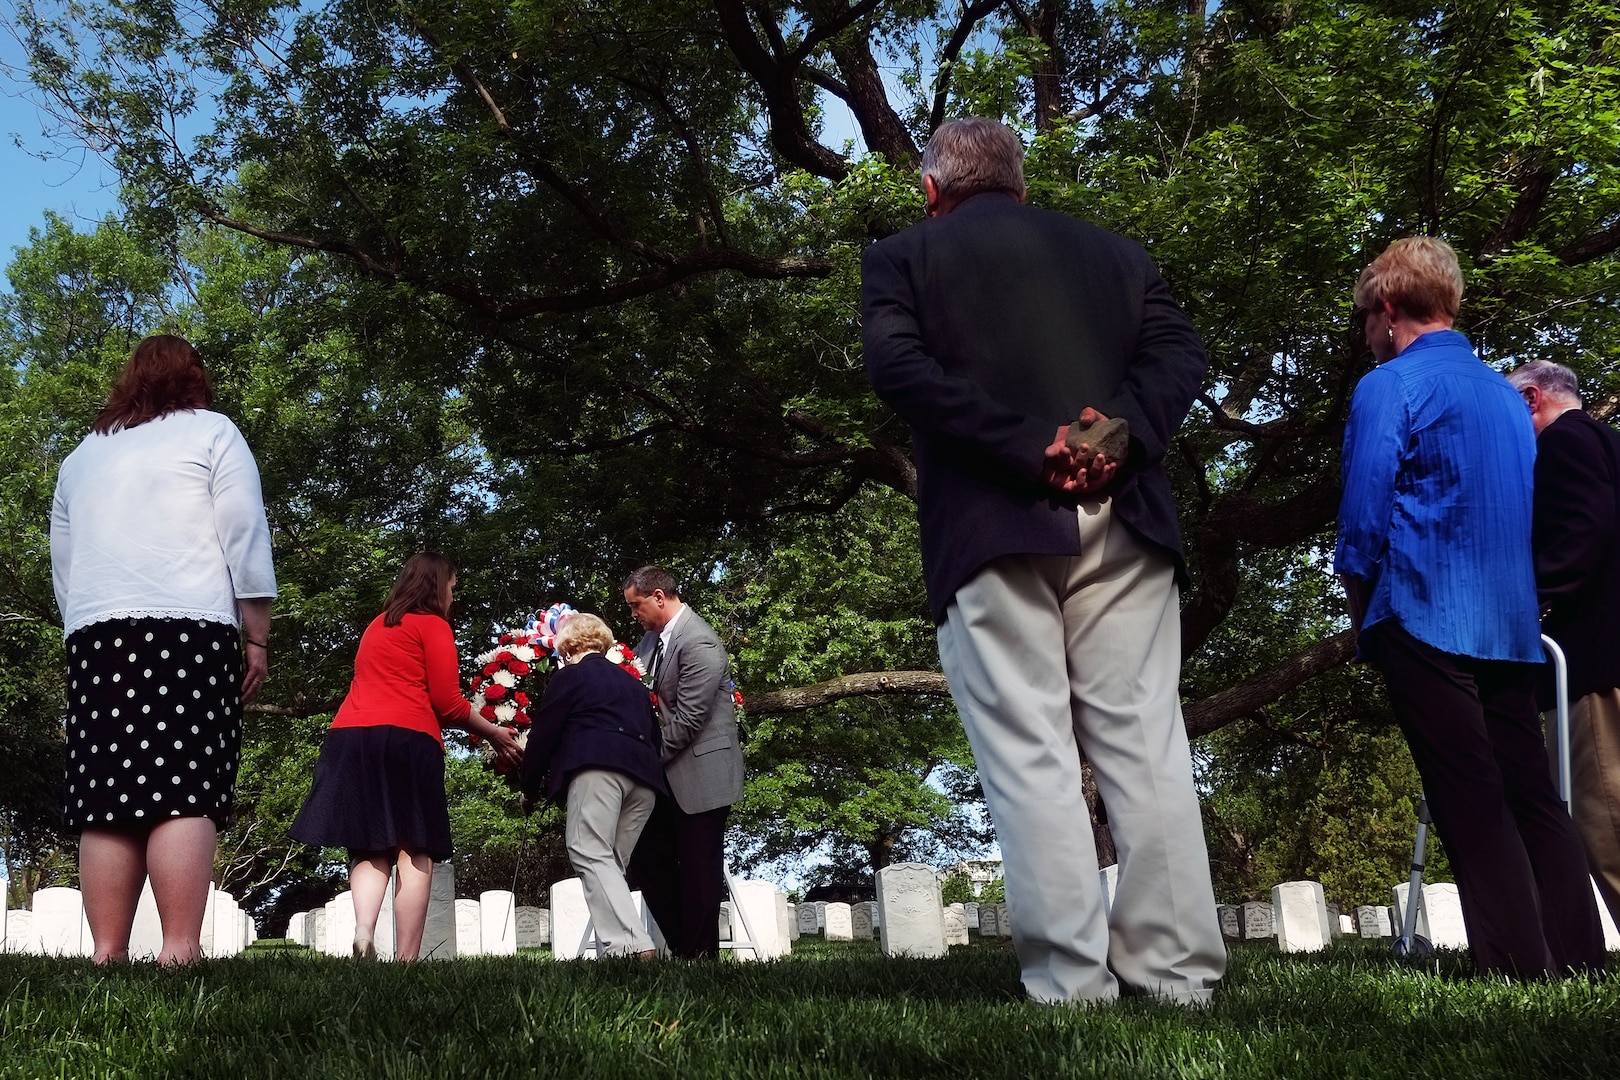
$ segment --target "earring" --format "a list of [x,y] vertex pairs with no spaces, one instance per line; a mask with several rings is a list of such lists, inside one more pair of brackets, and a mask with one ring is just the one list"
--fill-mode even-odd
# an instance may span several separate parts
[[1388,326],[1387,331],[1388,340],[1393,344],[1394,340],[1393,328]]

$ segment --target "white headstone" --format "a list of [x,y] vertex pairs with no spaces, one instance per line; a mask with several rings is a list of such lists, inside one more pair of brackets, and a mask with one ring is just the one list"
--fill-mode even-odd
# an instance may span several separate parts
[[1465,949],[1469,945],[1457,886],[1453,883],[1437,883],[1423,886],[1424,907],[1427,911],[1431,933],[1430,942],[1438,948]]
[[162,926],[149,877],[144,883],[137,905],[129,941],[129,956],[132,961],[142,961],[155,960],[162,951],[163,939]]
[[797,905],[797,926],[800,935],[811,934],[816,934],[820,932],[817,920],[817,912],[814,904],[802,904]]
[[823,901],[813,902],[813,906],[816,913],[816,928],[824,934],[826,925],[825,913],[827,902]]
[[434,863],[431,872],[430,893],[419,959],[454,959],[458,954],[457,918],[455,892],[455,875],[453,863],[448,860]]
[[1014,930],[1010,914],[1010,908],[1007,901],[997,902],[997,936],[1001,939],[1010,939]]
[[1356,934],[1357,930],[1355,919],[1350,915],[1342,914],[1338,916],[1339,924],[1339,933],[1342,935],[1352,935]]
[[1117,888],[1118,874],[1118,866],[1117,862],[1099,870],[1100,887],[1104,905],[1105,918],[1110,917]]
[[1244,931],[1244,940],[1260,940],[1274,937],[1276,932],[1274,913],[1272,904],[1252,901],[1242,904]]
[[1593,888],[1603,933],[1606,951],[1613,951],[1620,948],[1620,932],[1594,879]]
[[947,946],[969,944],[967,918],[964,905],[960,903],[945,906],[943,913],[943,923]]
[[970,930],[979,928],[979,904],[976,902],[968,902],[963,905],[967,920],[967,925]]
[[8,933],[4,943],[4,951],[10,953],[32,953],[38,951],[38,941],[32,933],[32,923],[33,913],[25,909],[14,909],[7,912]]
[[457,956],[477,956],[483,954],[482,939],[482,916],[480,902],[469,898],[459,898],[454,901],[455,925],[455,947]]
[[1331,944],[1332,932],[1321,883],[1306,881],[1280,883],[1272,889],[1272,904],[1275,914],[1276,934],[1279,950],[1283,952],[1319,951]]
[[1219,922],[1223,938],[1229,940],[1242,940],[1242,915],[1241,908],[1236,905],[1223,904],[1217,906],[1217,918]]
[[481,936],[482,948],[485,955],[516,955],[517,948],[516,931],[516,909],[515,896],[512,892],[504,890],[493,890],[480,893],[481,917]]
[[324,908],[308,911],[306,925],[308,929],[309,947],[317,953],[324,954],[326,947],[326,912]]
[[993,904],[981,904],[979,910],[979,928],[981,937],[993,938],[998,936],[997,917],[997,906]]
[[307,945],[306,930],[308,919],[308,912],[297,912],[290,917],[285,935],[288,940],[296,945]]
[[200,929],[199,943],[202,954],[206,957],[215,957],[214,928],[215,914],[218,890],[214,883],[210,882],[206,899],[204,914]]
[[775,886],[770,881],[736,881],[733,887],[733,900],[739,916],[734,922],[740,938],[745,932],[755,947],[751,950],[734,950],[735,957],[740,960],[773,960],[790,952],[790,944],[779,935]]
[[[1394,936],[1406,936],[1405,924],[1407,917],[1407,903],[1409,892],[1409,882],[1403,882],[1392,889],[1394,903],[1391,908]],[[1431,941],[1427,911],[1425,890],[1419,889],[1415,933]]]
[[823,910],[823,916],[826,920],[824,931],[827,940],[849,941],[853,939],[850,905],[847,903],[833,902],[827,904]]
[[797,904],[789,902],[787,906],[789,919],[788,938],[790,942],[798,940],[801,935],[799,920],[799,908]]
[[575,877],[553,883],[549,893],[549,909],[551,913],[552,947],[553,957],[558,960],[594,959],[596,955],[591,919],[585,901],[582,879]]
[[871,913],[864,903],[851,906],[851,930],[852,938],[856,940],[871,940],[874,936]]
[[731,915],[731,901],[722,901],[719,907],[718,918],[718,940],[723,942],[733,940],[733,931]]
[[938,957],[947,953],[938,880],[932,867],[917,863],[898,863],[884,867],[877,872],[877,886],[881,949],[886,956]]
[[536,906],[519,906],[516,910],[516,932],[517,948],[522,949],[540,948],[546,943],[543,923],[547,910]]
[[338,957],[352,957],[356,926],[352,892],[346,889],[326,904],[326,954]]
[[1362,938],[1385,938],[1393,936],[1388,907],[1362,904],[1356,908],[1355,918],[1357,931]]
[[33,915],[31,937],[38,943],[37,951],[44,955],[68,957],[88,955],[89,951],[83,930],[84,918],[82,897],[78,889],[53,887],[35,891],[33,899]]
[[778,939],[785,951],[791,951],[791,941],[793,937],[793,918],[787,898],[786,893],[777,888],[775,903]]
[[[232,957],[241,951],[242,933],[241,915],[233,895],[223,890],[215,890],[212,914],[212,932],[210,936],[211,957]],[[350,923],[352,927],[353,915],[351,904],[350,911]]]

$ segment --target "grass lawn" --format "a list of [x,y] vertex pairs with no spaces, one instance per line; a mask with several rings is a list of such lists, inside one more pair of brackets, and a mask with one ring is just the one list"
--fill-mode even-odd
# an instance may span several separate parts
[[1099,1009],[1039,1008],[1022,1001],[1010,948],[977,943],[939,961],[885,961],[871,942],[830,944],[804,939],[790,958],[774,964],[552,963],[546,953],[412,965],[362,964],[271,946],[176,973],[141,965],[106,972],[83,961],[0,955],[0,1077],[437,1077],[488,1076],[628,1077],[1378,1077],[1620,1077],[1620,968],[1602,980],[1523,986],[1472,979],[1464,957],[1450,953],[1419,970],[1392,961],[1386,943],[1346,940],[1324,955],[1282,958],[1268,945],[1236,946],[1227,978],[1207,1013],[1133,1000]]

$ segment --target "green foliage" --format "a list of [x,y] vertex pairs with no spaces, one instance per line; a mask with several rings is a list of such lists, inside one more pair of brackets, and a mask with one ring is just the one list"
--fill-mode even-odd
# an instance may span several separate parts
[[964,903],[976,900],[971,881],[966,874],[959,871],[948,874],[941,882],[941,899],[943,904]]

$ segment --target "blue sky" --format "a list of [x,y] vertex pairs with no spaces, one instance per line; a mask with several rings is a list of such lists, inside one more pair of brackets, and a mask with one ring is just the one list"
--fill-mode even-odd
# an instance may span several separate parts
[[117,207],[117,189],[114,174],[94,155],[83,149],[63,150],[41,134],[51,121],[30,99],[32,88],[20,80],[21,48],[9,34],[0,31],[0,209],[0,263],[10,263],[16,247],[27,245],[30,228],[41,226],[46,210],[54,210],[83,229]]

